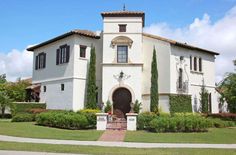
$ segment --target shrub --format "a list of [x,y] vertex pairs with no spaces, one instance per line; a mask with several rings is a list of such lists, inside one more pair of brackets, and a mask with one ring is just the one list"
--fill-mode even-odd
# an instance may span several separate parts
[[168,117],[164,117],[158,116],[160,117],[155,118],[151,121],[150,122],[149,126],[149,130],[153,132],[199,132],[206,131],[208,124],[207,120],[200,116],[191,114],[193,115],[183,115]]
[[28,110],[28,112],[33,114],[37,114],[48,111],[47,109],[38,108],[35,108]]
[[30,122],[35,121],[35,115],[33,114],[23,113],[19,113],[21,114],[17,114],[14,116],[13,117],[11,121],[14,122]]
[[211,123],[211,127],[222,128],[226,127],[230,127],[235,126],[235,123],[232,121],[224,121],[218,118],[208,118],[208,119]]
[[110,101],[108,100],[106,103],[105,107],[104,112],[107,113],[111,111],[112,105]]
[[231,121],[235,121],[236,123],[236,114],[232,113],[215,113],[213,114],[208,114],[205,116],[212,118],[219,118],[223,120]]
[[137,122],[138,129],[142,130],[145,129],[149,129],[150,122],[155,118],[158,116],[154,113],[152,112],[145,112],[138,115],[138,124]]
[[42,103],[29,103],[25,102],[23,103],[19,103],[15,102],[14,104],[13,102],[14,108],[15,109],[11,112],[14,113],[11,115],[14,115],[18,113],[26,113],[30,111],[32,109],[46,109],[46,104]]
[[85,110],[81,110],[76,113],[78,113],[83,115],[87,118],[88,122],[88,128],[95,128],[96,126],[96,121],[97,121],[96,117],[96,113],[99,113],[100,111],[101,110],[93,109],[83,109]]
[[141,101],[140,103],[137,99],[134,104],[133,110],[134,112],[139,114],[140,110],[141,110]]
[[36,117],[36,121],[38,125],[42,125],[52,127],[54,127],[66,129],[84,129],[88,127],[88,121],[85,115],[69,111],[47,111],[49,112],[44,112],[37,115]]
[[171,95],[169,96],[170,102],[169,100],[170,106],[170,113],[185,112],[192,112],[191,97],[192,96],[186,95]]

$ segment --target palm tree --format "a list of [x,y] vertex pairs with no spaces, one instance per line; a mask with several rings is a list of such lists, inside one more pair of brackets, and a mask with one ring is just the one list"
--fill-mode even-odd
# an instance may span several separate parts
[[9,107],[11,107],[12,103],[12,102],[8,95],[4,92],[0,92],[0,103],[1,115],[3,119],[4,117],[6,108]]

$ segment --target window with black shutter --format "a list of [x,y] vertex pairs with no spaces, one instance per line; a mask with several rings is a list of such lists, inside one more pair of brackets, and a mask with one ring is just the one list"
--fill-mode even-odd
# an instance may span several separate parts
[[86,56],[86,46],[80,45],[80,56],[81,58],[85,58]]
[[190,56],[190,70],[192,70],[192,56]]
[[202,72],[202,60],[203,59],[199,58],[199,71]]
[[194,71],[197,71],[197,57],[194,57]]
[[56,55],[56,65],[67,63],[69,62],[70,56],[70,46],[66,45],[62,45],[58,50],[57,48]]
[[46,53],[40,53],[36,56],[35,61],[35,70],[42,69],[46,67]]

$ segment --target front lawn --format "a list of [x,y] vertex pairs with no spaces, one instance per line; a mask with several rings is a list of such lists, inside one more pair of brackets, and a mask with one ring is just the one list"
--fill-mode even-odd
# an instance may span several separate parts
[[208,132],[194,133],[153,133],[145,131],[130,131],[126,133],[125,141],[128,142],[140,142],[159,143],[199,143],[226,144],[235,144],[236,142],[236,128],[210,128]]
[[109,147],[87,146],[67,145],[45,144],[24,143],[8,142],[1,142],[0,140],[0,150],[8,150],[29,151],[35,151],[46,152],[67,153],[79,153],[84,154],[105,155],[148,155],[146,154],[160,155],[206,155],[204,154],[211,155],[224,155],[228,154],[232,155],[236,154],[236,149],[158,149],[153,149],[147,148],[149,149],[137,148],[131,148]]
[[10,122],[10,120],[0,120],[0,133],[1,135],[5,135],[21,137],[39,138],[52,139],[59,139],[74,140],[91,141],[95,141],[100,137],[103,132],[102,131],[90,130],[69,130],[53,128],[46,127],[42,126],[34,125],[34,122]]

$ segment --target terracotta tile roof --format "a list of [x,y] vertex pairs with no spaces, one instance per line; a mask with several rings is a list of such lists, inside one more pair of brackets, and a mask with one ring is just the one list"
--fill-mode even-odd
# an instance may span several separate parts
[[93,31],[85,30],[76,29],[71,31],[56,37],[52,39],[46,41],[34,46],[27,48],[28,51],[33,51],[38,48],[46,45],[56,41],[72,35],[75,34],[83,36],[92,38],[97,39],[98,39],[101,37],[95,34],[97,33],[91,32]]
[[144,25],[145,21],[145,13],[141,11],[113,11],[111,12],[102,12],[101,15],[103,18],[106,17],[142,17],[143,26],[144,28],[145,23]]
[[201,48],[191,45],[187,44],[188,43],[183,43],[173,40],[162,37],[159,36],[146,33],[143,33],[143,36],[149,37],[155,39],[161,40],[167,42],[168,42],[173,45],[186,48],[190,49],[197,50],[205,52],[216,55],[219,55],[219,53],[209,50]]
[[101,14],[103,17],[106,16],[121,15],[132,15],[139,16],[143,16],[146,14],[144,12],[140,11],[114,11],[110,12],[102,12]]

